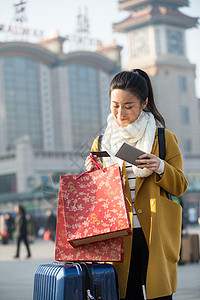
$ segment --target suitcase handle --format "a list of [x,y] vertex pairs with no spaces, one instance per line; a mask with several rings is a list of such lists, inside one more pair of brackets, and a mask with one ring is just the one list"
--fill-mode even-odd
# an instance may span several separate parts
[[87,291],[87,300],[95,300],[95,299],[92,295],[89,289]]
[[90,268],[89,268],[87,264],[88,263],[82,262],[77,263],[81,266],[84,271],[86,276],[86,283],[85,281],[86,286],[87,296],[87,300],[94,300],[96,299],[92,296],[91,292],[94,292],[93,280]]

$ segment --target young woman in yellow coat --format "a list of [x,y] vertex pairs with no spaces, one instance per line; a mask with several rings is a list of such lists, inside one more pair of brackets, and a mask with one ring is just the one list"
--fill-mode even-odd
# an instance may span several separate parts
[[[111,156],[103,159],[105,167],[117,163],[121,168],[125,181],[125,190],[130,217],[133,228],[133,235],[124,238],[124,262],[113,263],[118,274],[120,293],[121,299],[132,300],[139,300],[144,299],[142,285],[145,285],[147,299],[160,299],[171,300],[177,286],[177,263],[179,259],[181,236],[181,209],[180,205],[168,199],[168,194],[179,197],[187,190],[187,181],[183,173],[181,153],[179,149],[176,136],[165,128],[166,155],[164,160],[159,159],[158,126],[166,127],[164,120],[155,105],[151,83],[147,74],[138,68],[132,71],[124,71],[117,74],[112,80],[110,85],[111,113],[108,117],[107,124],[101,144],[101,150],[106,150]],[[114,155],[124,141],[146,152],[137,161],[141,165],[135,166],[130,164],[115,157]],[[87,170],[96,169],[94,164],[88,155],[85,165]],[[98,138],[96,138],[92,147],[92,151],[98,151]],[[94,158],[99,162],[99,158]]]

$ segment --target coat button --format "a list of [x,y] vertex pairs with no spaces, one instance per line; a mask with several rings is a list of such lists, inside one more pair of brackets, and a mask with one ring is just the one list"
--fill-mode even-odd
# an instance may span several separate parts
[[138,209],[138,211],[137,209],[138,213],[142,213],[142,209]]

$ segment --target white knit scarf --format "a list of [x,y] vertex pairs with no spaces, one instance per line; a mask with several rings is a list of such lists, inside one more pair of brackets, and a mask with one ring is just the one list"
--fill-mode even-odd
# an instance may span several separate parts
[[[151,153],[152,148],[154,141],[156,129],[156,123],[153,114],[148,112],[149,113],[142,111],[137,119],[126,127],[119,126],[116,119],[111,112],[107,119],[107,127],[103,135],[102,144],[102,150],[106,150],[112,157],[105,157],[104,160],[107,167],[117,162],[122,170],[123,161],[115,156],[115,154],[124,142],[132,145],[142,150],[146,153]],[[146,168],[141,169],[136,167],[137,166],[132,165],[133,173],[138,177],[147,177],[151,175],[153,171]]]

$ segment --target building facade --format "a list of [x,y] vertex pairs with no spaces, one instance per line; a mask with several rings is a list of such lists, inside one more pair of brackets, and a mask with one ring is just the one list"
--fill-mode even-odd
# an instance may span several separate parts
[[[109,109],[109,84],[113,75],[120,70],[119,62],[113,61],[100,52],[80,51],[66,54],[62,51],[62,47],[57,47],[55,52],[47,49],[47,40],[38,44],[33,44],[25,42],[10,42],[0,43],[0,167],[0,194],[9,193],[21,193],[30,191],[45,182],[51,174],[59,173],[61,174],[79,172],[83,171],[83,165],[86,154],[89,150],[93,139],[99,131],[105,125]],[[60,36],[52,42],[59,44]],[[52,41],[48,41],[49,46]]]

